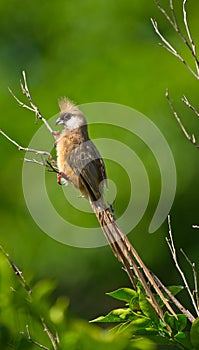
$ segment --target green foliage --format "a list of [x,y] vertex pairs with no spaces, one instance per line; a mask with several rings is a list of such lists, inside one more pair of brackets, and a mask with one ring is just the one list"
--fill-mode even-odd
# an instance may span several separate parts
[[[35,283],[31,289],[31,294],[29,291],[28,285],[23,276],[11,261],[11,260],[1,253],[0,256],[0,348],[7,350],[11,349],[30,350],[35,349],[42,346],[47,349],[54,349],[52,341],[57,342],[57,349],[84,350],[90,350],[94,349],[101,350],[153,350],[158,345],[174,346],[181,349],[199,349],[198,335],[199,333],[198,318],[193,324],[189,333],[187,330],[187,320],[184,314],[178,314],[176,318],[165,311],[164,322],[159,319],[145,295],[140,284],[137,284],[137,291],[127,288],[121,288],[106,294],[116,299],[125,303],[124,307],[114,309],[105,316],[100,316],[89,323],[71,316],[69,310],[69,299],[65,296],[59,296],[56,298],[52,298],[52,294],[56,288],[56,284],[54,280],[46,279]],[[117,325],[110,329],[103,329],[92,323],[113,323]],[[168,288],[175,294],[181,291],[181,286],[172,286]],[[13,274],[17,271],[18,278]],[[12,264],[12,268],[8,265]]]
[[197,318],[192,325],[190,333],[191,341],[195,349],[199,349],[199,318]]
[[[127,331],[122,334],[102,329],[83,320],[72,318],[68,310],[69,302],[65,296],[59,296],[56,298],[52,298],[52,293],[56,287],[55,281],[51,280],[42,280],[36,283],[32,288],[32,293],[29,294],[23,284],[20,284],[21,279],[17,278],[8,263],[7,259],[0,253],[0,349],[7,350],[13,349],[28,350],[36,349],[40,346],[44,346],[48,349],[54,349],[49,336],[51,333],[56,343],[56,334],[59,339],[58,349],[83,350],[144,350],[146,349],[151,350],[155,349],[154,341],[141,337],[131,340]],[[131,308],[111,312],[113,315],[107,318],[106,322],[114,322],[118,314],[118,321],[126,321],[129,314],[129,320],[131,320]],[[115,297],[124,299],[129,301],[135,295],[134,291],[127,289],[116,292]],[[45,327],[49,328],[47,332],[43,331]]]
[[[131,339],[140,339],[141,337],[145,337],[150,340],[155,342],[156,345],[169,345],[181,349],[193,349],[193,347],[198,350],[199,342],[199,333],[198,318],[192,325],[190,333],[187,330],[187,317],[183,314],[177,314],[176,317],[165,311],[164,318],[164,323],[160,320],[138,284],[137,293],[135,291],[128,288],[121,288],[115,291],[106,294],[112,297],[126,302],[126,307],[110,311],[106,316],[101,316],[90,322],[107,322],[118,323],[112,330],[112,334],[128,334]],[[175,295],[182,290],[182,286],[170,286],[169,289]]]

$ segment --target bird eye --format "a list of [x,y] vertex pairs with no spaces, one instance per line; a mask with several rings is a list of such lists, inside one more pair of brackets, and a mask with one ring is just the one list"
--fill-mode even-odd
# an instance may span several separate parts
[[70,119],[72,115],[69,113],[65,113],[67,114],[64,114],[63,118],[66,120],[69,120]]

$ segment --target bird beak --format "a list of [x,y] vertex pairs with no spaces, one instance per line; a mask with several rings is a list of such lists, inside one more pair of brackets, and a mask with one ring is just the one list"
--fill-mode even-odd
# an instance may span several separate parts
[[54,124],[58,125],[63,124],[63,120],[59,117],[56,121],[56,123]]

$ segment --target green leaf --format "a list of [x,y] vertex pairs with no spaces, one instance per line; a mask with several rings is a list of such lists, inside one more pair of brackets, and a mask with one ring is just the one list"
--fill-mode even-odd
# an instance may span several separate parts
[[171,286],[167,286],[167,289],[171,292],[173,296],[177,295],[178,293],[184,289],[184,286],[178,285],[179,286],[173,285]]
[[133,311],[140,311],[139,300],[138,295],[136,295],[136,297],[131,299],[130,303],[129,304],[129,308]]
[[131,299],[136,297],[137,296],[137,292],[135,290],[128,288],[122,288],[115,290],[116,291],[105,293],[108,295],[118,300],[120,300],[130,303]]
[[166,311],[164,315],[164,319],[167,324],[172,328],[172,330],[178,331],[182,331],[186,326],[187,322],[187,319],[185,315],[183,314],[176,314],[177,318],[174,316],[170,314]]
[[157,314],[152,306],[149,301],[148,301],[146,297],[142,292],[140,288],[138,289],[139,299],[139,304],[140,308],[144,315],[148,317],[156,323],[159,323],[159,319]]
[[153,328],[149,328],[152,326],[152,322],[149,318],[141,316],[136,318],[132,321],[121,323],[116,326],[111,330],[113,333],[117,333],[128,332],[131,336],[134,335],[139,335],[144,336],[150,334],[157,334],[158,330]]
[[[173,296],[177,295],[180,291],[184,289],[184,287],[179,285],[178,286],[174,285],[170,286],[167,286],[167,289],[170,291]],[[157,295],[155,295],[155,297],[158,303],[161,308],[164,306],[164,303],[161,298]],[[163,293],[166,299],[169,300],[170,298],[167,293],[163,291]]]
[[188,332],[179,332],[174,336],[174,340],[178,342],[179,344],[183,345],[185,349],[189,349],[191,350],[192,348],[191,342],[190,341],[190,337]]
[[90,321],[91,323],[94,322],[121,322],[130,321],[136,316],[134,316],[129,308],[121,308],[113,310],[105,316],[101,316],[95,319]]
[[151,319],[147,317],[140,317],[134,320],[129,323],[128,328],[132,330],[132,331],[145,330],[147,328],[151,327],[152,323]]
[[187,317],[183,314],[177,314],[178,319],[178,323],[179,329],[177,330],[181,331],[184,330],[187,324]]
[[194,349],[199,349],[199,317],[193,322],[190,332],[190,337],[192,345],[196,348]]

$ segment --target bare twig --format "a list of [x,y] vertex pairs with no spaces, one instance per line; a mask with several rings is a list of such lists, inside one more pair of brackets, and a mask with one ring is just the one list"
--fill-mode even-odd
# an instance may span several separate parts
[[[1,130],[0,129],[0,134],[1,134],[9,141],[17,147],[19,151],[22,151],[36,154],[37,155],[41,156],[41,161],[39,161],[33,158],[32,159],[26,158],[24,158],[24,161],[27,162],[37,164],[42,166],[52,168],[50,169],[57,173],[58,173],[57,167],[56,166],[56,162],[55,160],[50,153],[50,152],[33,149],[27,148],[28,147],[23,147],[20,145],[15,141],[9,137],[6,133]],[[50,162],[45,160],[43,156],[47,156],[50,160]],[[51,164],[53,163],[54,165]]]
[[37,119],[40,119],[45,125],[48,130],[54,138],[55,140],[57,136],[57,132],[52,130],[52,129],[45,118],[44,118],[39,109],[33,102],[28,86],[27,81],[26,75],[25,71],[22,71],[22,74],[23,80],[20,80],[20,84],[22,92],[26,97],[30,105],[31,106],[29,106],[18,99],[14,93],[11,89],[12,88],[8,88],[9,91],[14,98],[16,100],[20,107],[24,108],[35,113]]
[[194,262],[191,261],[185,253],[182,248],[180,250],[183,255],[190,266],[191,266],[193,275],[194,285],[193,296],[195,296],[195,298],[198,311],[199,309],[199,300],[198,289],[197,272],[195,267],[196,267]]
[[24,158],[24,162],[29,163],[31,163],[46,167],[46,163],[45,160],[39,161],[33,158],[32,159]]
[[169,96],[168,88],[167,90],[166,88],[166,97],[168,101],[168,102],[173,114],[179,125],[186,138],[197,148],[199,148],[199,146],[196,142],[196,140],[194,134],[190,135],[185,128],[175,109],[174,108],[173,104]]
[[151,21],[153,26],[156,33],[159,37],[163,43],[163,44],[164,45],[160,44],[162,46],[173,55],[182,62],[191,73],[196,79],[199,79],[199,76],[195,73],[191,67],[178,52],[165,38],[160,32],[158,26],[157,22],[151,18]]
[[170,8],[172,18],[170,17],[166,11],[160,4],[158,0],[154,0],[158,8],[162,13],[173,28],[185,44],[191,53],[193,57],[196,68],[196,73],[192,68],[187,62],[177,51],[160,32],[158,26],[157,22],[153,19],[151,19],[152,24],[156,33],[159,37],[161,41],[163,44],[162,46],[166,49],[186,66],[186,67],[197,80],[199,80],[199,63],[196,52],[196,47],[190,32],[187,19],[187,15],[185,6],[186,4],[186,0],[183,0],[183,7],[182,9],[183,13],[184,25],[185,29],[188,39],[183,34],[178,25],[174,9],[173,2],[174,1],[170,0],[169,5],[169,10]]
[[191,299],[192,303],[193,306],[196,312],[197,316],[199,316],[199,311],[195,302],[195,300],[189,286],[185,276],[182,270],[179,265],[177,258],[177,256],[173,240],[171,226],[170,216],[168,216],[168,221],[169,237],[166,237],[166,240],[168,245],[171,252],[172,257],[174,261],[175,265],[177,269],[180,274],[186,289]]
[[169,22],[173,27],[174,25],[174,24],[170,17],[164,8],[160,5],[159,1],[155,0],[155,2],[158,8],[163,14],[165,17]]
[[44,330],[47,334],[52,344],[54,350],[57,350],[58,348],[58,341],[57,337],[55,337],[47,326],[43,318],[41,318],[41,321],[44,328]]
[[193,225],[191,226],[195,229],[199,229],[199,225]]
[[152,271],[151,274],[156,282],[157,282],[158,286],[167,294],[169,298],[178,309],[178,310],[186,316],[189,321],[193,323],[195,321],[195,317],[191,314],[189,310],[185,309],[184,307],[176,298],[169,290],[159,279]]
[[189,108],[194,112],[197,117],[199,117],[199,113],[197,109],[192,105],[191,104],[188,100],[185,95],[184,95],[182,99],[182,100],[188,108]]
[[[186,67],[197,80],[199,79],[199,62],[197,56],[196,50],[196,46],[194,43],[189,27],[187,19],[186,4],[187,0],[183,0],[182,10],[183,14],[183,18],[184,26],[186,33],[186,37],[182,32],[179,27],[176,16],[173,4],[173,0],[169,0],[169,7],[171,15],[169,15],[167,11],[162,7],[158,0],[154,0],[158,8],[185,44],[191,53],[193,57],[196,68],[196,73],[192,68],[169,42],[160,32],[158,26],[157,22],[155,20],[151,19],[152,24],[156,33],[159,37],[162,43],[162,46],[166,49],[173,55],[179,59]],[[199,146],[196,141],[194,134],[190,135],[187,131],[177,113],[169,96],[168,89],[166,91],[166,97],[168,101],[173,114],[186,138],[197,148],[199,148]],[[183,96],[182,100],[188,108],[190,108],[199,118],[199,113],[195,107],[191,105],[187,98]]]
[[26,330],[28,339],[31,343],[40,348],[44,350],[50,350],[49,348],[36,341],[32,339],[30,332],[29,327],[30,326],[26,325]]
[[7,260],[9,264],[20,281],[22,285],[28,294],[29,295],[31,295],[32,291],[30,287],[27,283],[22,273],[19,269],[11,259],[9,255],[0,244],[0,250],[3,254]]
[[[174,8],[173,3],[173,1],[171,0],[170,1],[169,7],[172,15],[173,21],[174,22],[170,21],[169,21],[172,26],[176,32],[180,37],[185,44],[191,52],[192,54],[192,48],[186,37],[184,35],[180,29],[177,21]],[[165,16],[167,19],[167,20],[169,19]],[[164,12],[162,11],[161,11],[162,13]],[[160,7],[159,8],[160,10]]]
[[197,72],[198,77],[199,75],[199,62],[197,56],[196,47],[192,37],[190,31],[187,19],[187,14],[185,5],[186,5],[187,0],[183,0],[183,13],[184,23],[186,31],[191,47],[191,49],[190,50],[194,58],[196,68]]
[[52,162],[54,160],[50,153],[51,152],[44,151],[23,147],[20,145],[15,141],[9,137],[6,133],[1,130],[0,129],[0,134],[1,134],[12,143],[18,148],[18,150],[27,152],[34,153],[38,155],[44,156],[48,156]]

